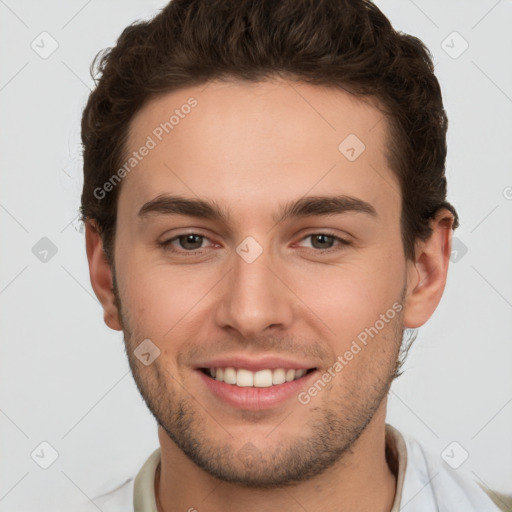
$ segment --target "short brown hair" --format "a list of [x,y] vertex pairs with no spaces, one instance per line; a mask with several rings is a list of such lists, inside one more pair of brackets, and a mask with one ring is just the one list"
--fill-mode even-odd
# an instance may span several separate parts
[[414,244],[417,239],[426,239],[431,233],[429,222],[439,209],[446,208],[455,216],[454,229],[459,225],[456,210],[446,200],[445,170],[447,117],[443,106],[440,86],[435,76],[431,53],[418,38],[396,31],[382,12],[370,0],[172,0],[153,20],[136,22],[125,29],[114,46],[98,53],[90,69],[97,87],[90,95],[82,116],[82,135],[84,166],[84,183],[81,201],[82,220],[94,219],[97,223],[107,255],[112,262],[119,186],[100,199],[95,192],[105,184],[122,165],[130,122],[137,111],[155,96],[188,86],[199,85],[213,79],[240,79],[255,82],[278,77],[342,89],[357,96],[375,98],[388,121],[390,142],[388,162],[399,181],[402,193],[401,229],[405,256],[414,258]]

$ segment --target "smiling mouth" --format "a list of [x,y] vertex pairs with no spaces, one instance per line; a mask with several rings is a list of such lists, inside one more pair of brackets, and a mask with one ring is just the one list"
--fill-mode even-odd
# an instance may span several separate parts
[[287,369],[283,368],[269,369],[263,369],[255,372],[241,368],[225,367],[227,368],[199,368],[203,373],[214,380],[239,387],[250,387],[263,388],[277,386],[289,382],[295,381],[316,370],[316,368],[304,369]]

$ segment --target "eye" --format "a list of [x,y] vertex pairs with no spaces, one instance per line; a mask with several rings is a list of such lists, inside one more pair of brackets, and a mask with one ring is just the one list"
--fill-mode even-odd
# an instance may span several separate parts
[[350,245],[350,242],[337,236],[330,233],[313,233],[315,234],[310,234],[304,237],[301,241],[302,242],[309,239],[311,240],[310,245],[313,249],[324,250],[329,250],[333,248],[336,244],[340,246],[340,250],[344,246]]
[[180,250],[187,252],[192,252],[203,248],[203,242],[208,239],[204,236],[194,233],[188,233],[186,234],[179,235],[173,238],[163,242],[160,245],[165,248],[171,250],[175,252],[180,252]]

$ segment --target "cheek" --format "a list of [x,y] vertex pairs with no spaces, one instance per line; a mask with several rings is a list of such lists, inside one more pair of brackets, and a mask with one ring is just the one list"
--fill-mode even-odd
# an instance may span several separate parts
[[202,303],[208,292],[218,280],[218,274],[202,270],[197,266],[184,270],[183,266],[174,267],[166,264],[150,264],[142,258],[132,253],[129,259],[125,258],[120,261],[118,269],[119,289],[124,313],[128,316],[131,326],[144,336],[160,339],[176,327],[182,327],[200,312]]
[[390,310],[393,317],[395,316],[394,303],[396,308],[401,301],[404,282],[405,263],[401,259],[377,250],[372,255],[369,251],[361,259],[354,258],[349,262],[333,265],[320,265],[301,271],[299,279],[294,279],[297,295],[329,330],[325,331],[336,339],[340,351],[363,331],[371,326]]

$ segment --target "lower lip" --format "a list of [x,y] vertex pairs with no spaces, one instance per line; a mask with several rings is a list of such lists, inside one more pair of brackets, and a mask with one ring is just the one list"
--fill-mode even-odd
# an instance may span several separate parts
[[241,387],[234,385],[221,382],[209,377],[201,371],[196,370],[200,377],[212,394],[224,402],[236,408],[247,410],[259,410],[268,409],[282,404],[288,400],[293,399],[297,399],[298,395],[305,387],[310,380],[316,376],[317,370],[311,372],[296,380],[273,386],[260,388],[258,387]]

